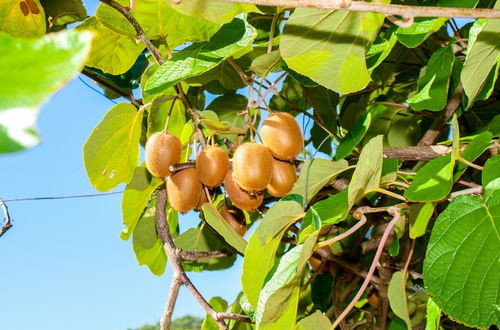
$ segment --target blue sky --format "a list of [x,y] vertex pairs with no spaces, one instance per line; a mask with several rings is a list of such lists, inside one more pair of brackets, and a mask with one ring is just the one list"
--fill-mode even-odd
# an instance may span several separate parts
[[[170,268],[162,277],[156,277],[144,266],[138,267],[130,242],[118,239],[122,226],[120,205],[121,195],[94,198],[38,201],[12,202],[8,204],[14,227],[0,239],[0,278],[2,282],[0,293],[0,330],[62,330],[97,329],[122,330],[158,321],[162,312],[171,276]],[[82,147],[89,134],[113,103],[90,89],[76,78],[54,96],[42,109],[37,128],[43,140],[37,147],[20,153],[0,155],[0,195],[3,199],[95,193],[86,176],[83,164]],[[220,296],[231,302],[239,291],[241,262],[241,257],[231,270],[191,274],[189,275],[205,297]],[[203,316],[204,312],[186,290],[182,288],[173,317],[189,314]],[[197,224],[196,215],[192,214],[181,218],[181,230]],[[97,1],[85,1],[89,15],[94,13]]]

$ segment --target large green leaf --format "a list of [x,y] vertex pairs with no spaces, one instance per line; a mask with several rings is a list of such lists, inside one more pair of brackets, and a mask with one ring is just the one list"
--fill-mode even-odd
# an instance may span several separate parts
[[418,172],[409,188],[405,191],[405,195],[410,201],[423,202],[437,201],[446,197],[449,193],[452,187],[453,181],[453,176],[454,160],[450,155],[449,155],[436,158],[430,161],[421,168]]
[[162,275],[165,269],[167,260],[167,256],[162,243],[156,231],[155,212],[156,209],[153,203],[144,213],[141,217],[138,223],[132,239],[133,250],[134,250],[139,265],[147,265],[152,273],[158,276]]
[[41,3],[45,11],[46,16],[48,21],[57,26],[62,26],[79,21],[83,21],[87,17],[87,13],[84,6],[82,0],[41,0]]
[[[474,100],[485,84],[490,73],[492,67],[497,64],[500,56],[500,38],[498,38],[500,31],[500,21],[497,19],[490,19],[485,23],[474,42],[468,49],[463,69],[462,70],[460,79],[464,89],[465,93],[468,97],[470,106]],[[500,9],[500,2],[496,2],[495,8]]]
[[82,68],[85,59],[90,49],[91,35],[87,33],[67,32],[55,33],[38,40],[21,40],[0,32],[0,80],[2,84],[0,92],[0,153],[13,152],[36,145],[40,139],[34,128],[38,112],[38,108],[52,94],[59,89]]
[[405,28],[399,27],[396,31],[396,35],[400,43],[409,48],[414,48],[418,46],[423,42],[433,33],[439,30],[447,20],[447,18],[416,18],[413,23],[411,27]]
[[368,130],[371,122],[371,115],[368,111],[359,117],[356,121],[351,131],[342,139],[337,147],[335,154],[335,159],[338,160],[343,159],[349,155],[350,155],[352,151],[361,141]]
[[383,16],[379,14],[347,11],[329,11],[305,8],[298,8],[291,15],[285,26],[280,42],[280,53],[290,68],[310,78],[320,84],[337,92],[345,94],[363,89],[371,80],[367,67],[365,55],[371,44],[374,40],[383,22]]
[[100,69],[104,72],[114,75],[125,73],[131,68],[145,47],[143,43],[137,40],[133,37],[121,35],[108,28],[93,16],[87,19],[75,28],[77,30],[86,30],[91,31],[94,35],[90,54],[85,63],[88,66]]
[[256,30],[243,19],[239,18],[235,18],[232,22],[224,25],[221,28],[208,42],[202,42],[194,43],[188,47],[178,52],[174,53],[173,57],[164,64],[159,67],[146,83],[145,92],[149,94],[157,93],[175,84],[184,79],[199,75],[213,68],[220,63],[226,58],[249,45],[254,39],[256,35]]
[[379,187],[382,172],[383,162],[383,136],[379,135],[368,142],[364,147],[361,153],[350,183],[348,189],[348,202],[349,208],[353,206],[356,203],[369,191]]
[[319,330],[326,330],[330,329],[331,325],[331,323],[327,316],[326,316],[318,310],[316,310],[316,312],[304,318],[297,323],[295,330],[308,330],[312,329]]
[[35,38],[43,36],[46,31],[46,22],[44,9],[41,5],[39,0],[34,0],[30,2],[30,7],[25,0],[2,0],[0,3],[0,30],[8,33],[15,37],[26,38]]
[[408,101],[412,109],[417,110],[441,111],[446,105],[448,97],[448,89],[453,66],[455,59],[451,44],[450,46],[442,48],[434,53],[429,60],[428,65],[424,68],[425,72],[418,80],[418,89],[417,93],[408,99]]
[[388,296],[391,308],[394,313],[406,323],[408,329],[412,329],[408,308],[406,290],[406,284],[408,276],[406,272],[398,271],[393,274],[388,287]]
[[99,124],[95,127],[84,146],[84,161],[87,174],[93,186],[97,189],[103,191],[107,191],[113,188],[120,183],[126,183],[130,182],[132,178],[139,159],[139,142],[141,134],[141,128],[143,112],[138,110],[132,105],[128,103],[119,103],[110,109]]
[[[473,138],[462,153],[461,157],[467,161],[472,162],[476,159],[491,145],[492,141],[492,133],[486,131]],[[455,170],[454,177],[454,181],[457,181],[466,170],[469,166],[461,162],[458,162]]]
[[414,239],[421,236],[425,235],[428,223],[432,216],[434,211],[435,205],[432,203],[417,203],[419,204],[414,204],[410,206],[409,217],[410,223],[411,225],[409,234],[410,238]]
[[242,287],[245,294],[250,304],[255,308],[268,271],[273,267],[275,260],[275,255],[282,238],[287,228],[303,214],[302,204],[292,201],[280,201],[272,206],[263,218],[262,222],[250,238],[245,252],[245,256],[243,260]]
[[243,254],[247,245],[246,241],[237,233],[234,230],[211,203],[205,203],[202,207],[207,223],[225,239],[225,241],[239,252]]
[[256,323],[259,327],[271,324],[279,318],[288,307],[289,298],[293,293],[296,288],[300,287],[300,280],[308,260],[312,254],[316,243],[316,237],[310,237],[304,244],[295,246],[281,257],[274,272],[262,289],[260,294],[256,311]]
[[[205,224],[198,228],[191,228],[177,237],[175,240],[175,246],[189,252],[193,251],[200,252],[218,251],[223,250],[228,250],[228,245],[216,235],[216,234],[210,227]],[[236,259],[236,254],[232,254],[227,257],[221,258],[205,258],[194,261],[183,261],[184,270],[189,271],[218,270],[228,268],[233,264]]]
[[312,159],[305,162],[300,172],[299,177],[290,194],[298,194],[304,198],[304,203],[306,203],[312,199],[323,187],[334,180],[336,176],[346,169],[348,165],[347,161],[343,160],[336,161],[332,161],[324,159]]
[[[190,17],[182,14],[173,9],[169,5],[170,1],[158,0],[141,0],[136,2],[135,10],[131,12],[150,39],[165,39],[172,49],[183,43],[190,41],[203,41],[207,40],[219,29],[220,25],[208,21],[202,17]],[[96,14],[97,19],[115,32],[126,36],[135,37],[135,31],[130,24],[119,12],[107,5],[101,4],[98,8]],[[117,0],[121,5],[129,5],[129,0]]]
[[482,180],[484,191],[484,195],[485,199],[489,199],[489,198],[496,190],[500,190],[500,177],[498,169],[500,168],[500,155],[496,155],[488,160],[485,164],[482,174]]
[[434,225],[424,261],[423,272],[425,286],[428,293],[442,310],[452,318],[471,326],[486,328],[493,324],[500,324],[500,315],[498,311],[500,284],[498,277],[500,270],[500,189],[486,203],[479,198],[471,195],[464,195],[454,198],[445,211],[440,214]]
[[215,0],[190,0],[188,1],[184,1],[179,4],[175,4],[171,1],[168,1],[169,5],[181,14],[197,17],[202,17],[213,22],[220,23],[225,23],[230,22],[238,13],[259,12],[258,8],[254,5],[250,4],[226,3]]
[[154,191],[163,181],[151,176],[145,167],[141,166],[136,168],[131,182],[126,187],[122,197],[122,203],[121,203],[124,228],[120,235],[121,239],[126,240],[128,239],[134,230],[137,223],[148,203]]

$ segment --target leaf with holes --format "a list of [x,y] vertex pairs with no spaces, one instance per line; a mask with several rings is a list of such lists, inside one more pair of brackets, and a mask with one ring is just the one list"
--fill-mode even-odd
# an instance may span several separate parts
[[136,109],[132,104],[126,103],[119,103],[110,109],[99,124],[95,127],[84,146],[84,161],[87,174],[93,186],[100,191],[106,191],[110,190],[121,183],[128,183],[132,179],[134,171],[139,159],[139,142],[141,134],[141,129],[143,112]]

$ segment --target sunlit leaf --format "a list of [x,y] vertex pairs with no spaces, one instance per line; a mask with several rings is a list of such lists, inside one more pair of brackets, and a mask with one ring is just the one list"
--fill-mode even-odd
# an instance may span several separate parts
[[39,0],[28,1],[20,0],[2,0],[0,3],[0,30],[8,33],[15,37],[26,38],[35,38],[43,36],[46,31],[46,19],[44,9],[41,5]]

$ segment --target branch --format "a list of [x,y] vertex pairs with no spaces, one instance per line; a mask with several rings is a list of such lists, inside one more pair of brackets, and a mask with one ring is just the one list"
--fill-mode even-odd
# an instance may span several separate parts
[[183,283],[179,277],[175,273],[172,279],[170,288],[167,300],[162,317],[160,320],[160,329],[170,329],[172,318],[173,313],[180,288]]
[[368,286],[376,268],[380,257],[385,246],[388,238],[395,224],[400,218],[400,212],[398,208],[392,208],[387,211],[393,218],[386,227],[375,255],[367,275],[359,290],[355,296],[349,304],[339,316],[332,325],[331,329],[335,329],[339,324],[348,314],[352,309],[356,303],[361,297]]
[[228,257],[230,256],[234,254],[229,251],[222,250],[220,251],[198,252],[195,251],[191,252],[179,249],[175,249],[180,258],[184,261],[195,261],[200,259],[221,258]]
[[446,146],[440,145],[425,145],[427,146],[404,147],[387,147],[383,149],[384,157],[389,158],[395,158],[399,160],[422,160],[427,161],[442,156],[447,155],[451,152],[451,148]]
[[[210,305],[200,293],[187,276],[181,264],[181,260],[178,254],[169,229],[166,219],[166,203],[167,201],[166,188],[164,187],[157,192],[156,219],[156,224],[159,235],[163,242],[165,251],[168,257],[168,259],[173,269],[174,278],[176,278],[184,284],[198,302],[207,313],[216,323],[220,329],[228,329],[226,324],[222,320],[218,318],[218,314]],[[162,319],[168,319],[168,313],[171,312],[167,307],[172,308],[174,304],[169,302],[174,298],[167,300],[167,305]],[[166,328],[161,329],[165,330]]]
[[10,216],[7,205],[5,204],[4,199],[3,201],[0,197],[0,206],[2,209],[4,216],[4,223],[1,229],[0,230],[0,237],[4,235],[13,225],[12,225]]
[[424,135],[418,144],[418,146],[428,146],[433,144],[441,134],[447,123],[452,116],[460,105],[462,100],[462,95],[464,91],[461,85],[456,88],[453,95],[446,106],[445,110],[439,118],[435,120],[435,121],[430,128]]
[[494,9],[481,9],[421,6],[384,4],[377,2],[370,2],[343,0],[217,0],[225,2],[247,3],[256,5],[279,6],[290,8],[311,8],[337,10],[342,10],[360,12],[367,12],[380,13],[386,15],[393,15],[411,18],[412,17],[445,17],[454,18],[458,17],[463,18],[500,18],[500,10]]

